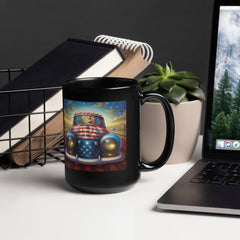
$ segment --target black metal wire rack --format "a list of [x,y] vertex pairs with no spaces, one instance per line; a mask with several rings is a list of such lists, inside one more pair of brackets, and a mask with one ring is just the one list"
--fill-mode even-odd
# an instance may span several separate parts
[[[12,117],[24,117],[28,119],[28,127],[27,125],[28,133],[26,136],[13,137],[13,131],[10,127],[4,135],[6,137],[0,137],[0,168],[6,169],[20,167],[13,159],[13,155],[21,153],[27,153],[28,158],[25,163],[20,166],[25,167],[35,164],[38,164],[42,166],[48,162],[57,161],[64,161],[64,155],[63,130],[48,134],[47,135],[46,125],[48,121],[46,115],[50,113],[53,115],[63,111],[59,110],[47,112],[45,104],[45,96],[48,91],[57,90],[61,90],[61,87],[56,87],[54,88],[45,88],[25,89],[2,91],[0,89],[0,95],[3,94],[8,100],[8,112],[4,114],[0,113],[0,120],[1,118],[5,121]],[[12,112],[11,105],[12,100],[14,95],[19,93],[23,93],[27,95],[27,102],[23,103],[28,106],[29,111],[22,113],[17,113]],[[18,68],[14,69],[0,69],[0,82],[5,84],[11,82],[15,77],[27,69],[25,68]],[[41,93],[43,97],[43,110],[36,113],[30,112],[31,94]],[[33,135],[31,130],[32,120],[32,115],[37,114],[43,116],[43,122],[41,126],[43,130],[42,134],[38,135]],[[50,146],[47,145],[47,137],[52,137],[60,139],[57,143]],[[26,140],[28,144],[27,149],[16,149],[17,143]],[[43,145],[39,147],[32,147],[32,141],[40,139],[43,143]],[[34,152],[39,152],[38,157],[33,159],[31,154]],[[3,148],[3,145],[8,147]]]

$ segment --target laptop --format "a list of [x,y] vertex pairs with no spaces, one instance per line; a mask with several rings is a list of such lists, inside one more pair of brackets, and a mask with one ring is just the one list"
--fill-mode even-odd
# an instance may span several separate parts
[[208,89],[206,107],[206,115],[203,139],[202,158],[169,189],[157,202],[157,207],[166,210],[174,210],[226,214],[240,215],[240,0],[217,0],[214,4],[214,8],[211,44],[211,48],[209,72]]

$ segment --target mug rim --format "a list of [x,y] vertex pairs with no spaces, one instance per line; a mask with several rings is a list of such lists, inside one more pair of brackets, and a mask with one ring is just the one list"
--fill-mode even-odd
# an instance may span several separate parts
[[127,89],[129,88],[138,86],[138,81],[135,79],[119,77],[85,77],[83,78],[75,78],[68,80],[63,83],[63,87],[73,85],[77,87],[89,89],[113,89],[111,90],[118,89]]

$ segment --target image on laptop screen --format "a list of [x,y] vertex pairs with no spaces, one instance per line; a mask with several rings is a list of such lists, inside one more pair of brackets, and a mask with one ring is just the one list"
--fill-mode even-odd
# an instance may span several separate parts
[[240,6],[220,6],[219,21],[218,26],[217,47],[215,68],[214,83],[212,114],[211,129],[212,133],[211,148],[214,150],[229,150],[240,151]]

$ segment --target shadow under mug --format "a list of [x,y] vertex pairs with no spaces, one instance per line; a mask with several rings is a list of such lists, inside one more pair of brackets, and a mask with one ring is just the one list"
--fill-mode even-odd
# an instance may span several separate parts
[[[65,173],[66,181],[74,188],[84,192],[103,193],[117,192],[126,190],[138,181],[140,175],[140,171],[148,171],[157,169],[164,165],[171,154],[174,140],[174,119],[171,107],[166,98],[155,92],[140,92],[137,80],[124,78],[95,77],[91,78],[74,79],[63,83],[64,128],[65,138],[64,137],[65,149]],[[166,121],[167,131],[165,145],[160,157],[150,163],[146,163],[140,159],[139,138],[139,105],[153,98],[160,102],[163,106],[166,117]]]

